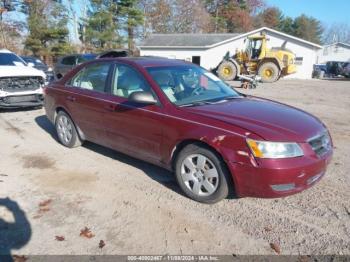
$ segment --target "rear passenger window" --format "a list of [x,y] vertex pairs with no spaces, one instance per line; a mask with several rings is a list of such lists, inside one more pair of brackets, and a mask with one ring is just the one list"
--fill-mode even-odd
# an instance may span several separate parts
[[91,90],[101,92],[105,92],[108,74],[110,66],[110,64],[108,63],[94,63],[96,64],[92,64],[85,67],[72,78],[69,84],[71,86],[79,87],[79,88]]
[[117,65],[115,70],[113,82],[112,87],[112,94],[118,96],[128,98],[133,92],[140,91],[150,91],[150,87],[147,85],[143,79],[140,74],[133,69],[127,66],[121,65]]

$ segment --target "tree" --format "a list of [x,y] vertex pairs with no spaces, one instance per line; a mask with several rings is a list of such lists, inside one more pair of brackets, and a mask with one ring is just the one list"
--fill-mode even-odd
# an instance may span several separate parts
[[253,25],[248,6],[247,6],[245,2],[244,4],[239,1],[228,1],[228,3],[223,7],[222,12],[222,16],[225,20],[226,24],[226,31],[231,33],[236,32],[245,32],[250,31],[253,27]]
[[134,43],[135,31],[136,27],[137,27],[143,24],[144,18],[143,12],[138,7],[138,0],[119,0],[118,3],[117,13],[119,18],[118,20],[119,20],[126,30],[128,35],[128,49],[134,51]]
[[29,32],[25,41],[25,47],[31,51],[35,56],[59,56],[70,52],[71,47],[68,41],[68,33],[66,11],[60,1],[46,0],[40,0],[32,1],[28,0],[24,2],[24,7],[23,12],[27,14],[27,22],[28,32]]
[[156,0],[152,1],[147,1],[147,4],[142,3],[145,11],[145,24],[150,27],[150,32],[157,33],[205,33],[211,31],[212,24],[212,20],[210,15],[205,8],[201,0]]
[[293,35],[295,34],[294,21],[291,17],[282,17],[282,18],[279,24],[278,29],[280,31],[288,34]]
[[90,6],[88,7],[87,14],[87,18],[83,19],[79,31],[80,35],[80,39],[82,43],[86,45],[88,49],[101,51],[107,48],[111,48],[120,47],[122,39],[119,36],[117,31],[118,27],[117,18],[117,5],[116,1],[98,0],[91,0]]
[[263,10],[263,11],[256,15],[254,19],[255,21],[255,25],[256,27],[260,27],[264,26],[275,29],[279,29],[280,27],[280,25],[283,19],[283,16],[281,10],[275,7],[270,7]]
[[303,14],[302,15],[296,18],[295,19],[293,24],[294,30],[294,35],[303,39],[309,41],[319,44],[321,44],[321,41],[323,30],[322,26],[320,21],[312,17],[307,16]]
[[180,33],[205,33],[210,31],[211,25],[211,20],[210,16],[205,9],[201,1],[199,0],[176,0],[173,4],[172,24],[175,32]]
[[325,29],[322,36],[323,43],[328,44],[339,42],[350,43],[350,26],[349,24],[341,23],[337,23],[327,26],[325,26]]
[[253,15],[255,15],[258,10],[265,6],[264,0],[203,0],[206,9],[211,15],[214,22],[214,32],[243,32],[251,30],[253,27]]
[[20,45],[22,41],[22,36],[24,28],[24,23],[21,21],[17,21],[10,16],[6,15],[17,11],[23,5],[18,1],[2,0],[0,3],[0,47],[3,48],[11,49],[12,51],[16,51],[20,49]]
[[213,28],[213,32],[217,33],[219,32],[226,31],[226,20],[222,15],[222,11],[227,3],[227,1],[223,0],[204,0],[204,5],[207,11],[211,16],[214,24]]
[[170,33],[174,31],[172,28],[172,20],[173,12],[171,6],[170,0],[157,0],[153,1],[145,0],[142,4],[144,11],[144,18],[145,16],[144,22],[145,30],[144,37],[149,33]]

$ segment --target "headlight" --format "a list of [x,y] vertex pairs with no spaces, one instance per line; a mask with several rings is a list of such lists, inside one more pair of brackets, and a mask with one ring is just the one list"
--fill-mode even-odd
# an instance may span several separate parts
[[299,145],[296,143],[273,142],[261,141],[259,141],[251,139],[247,139],[247,143],[251,150],[254,156],[258,158],[290,158],[294,157],[303,156],[303,152]]

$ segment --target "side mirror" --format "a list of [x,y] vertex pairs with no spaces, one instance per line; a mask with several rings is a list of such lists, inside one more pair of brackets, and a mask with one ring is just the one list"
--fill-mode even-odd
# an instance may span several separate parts
[[34,67],[34,63],[30,62],[26,64],[30,67]]
[[141,91],[136,91],[129,95],[128,99],[133,102],[139,103],[142,104],[149,105],[156,104],[157,102],[157,100],[156,100],[151,92]]

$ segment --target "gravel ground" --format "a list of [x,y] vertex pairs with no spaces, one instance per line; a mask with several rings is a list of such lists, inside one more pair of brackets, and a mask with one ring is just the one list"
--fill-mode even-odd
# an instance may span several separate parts
[[[292,80],[282,80],[273,84],[263,84],[254,90],[244,90],[242,92],[277,100],[301,108],[318,116],[329,128],[335,144],[334,158],[325,177],[314,187],[296,195],[279,199],[258,199],[254,198],[228,199],[214,205],[205,205],[192,201],[181,194],[172,174],[160,168],[91,143],[75,149],[68,149],[57,143],[53,127],[45,117],[44,110],[4,111],[0,112],[0,230],[0,253],[10,252],[17,254],[35,255],[40,254],[237,254],[275,254],[277,249],[282,254],[350,254],[350,147],[350,81]],[[80,231],[86,227],[92,232]]]

